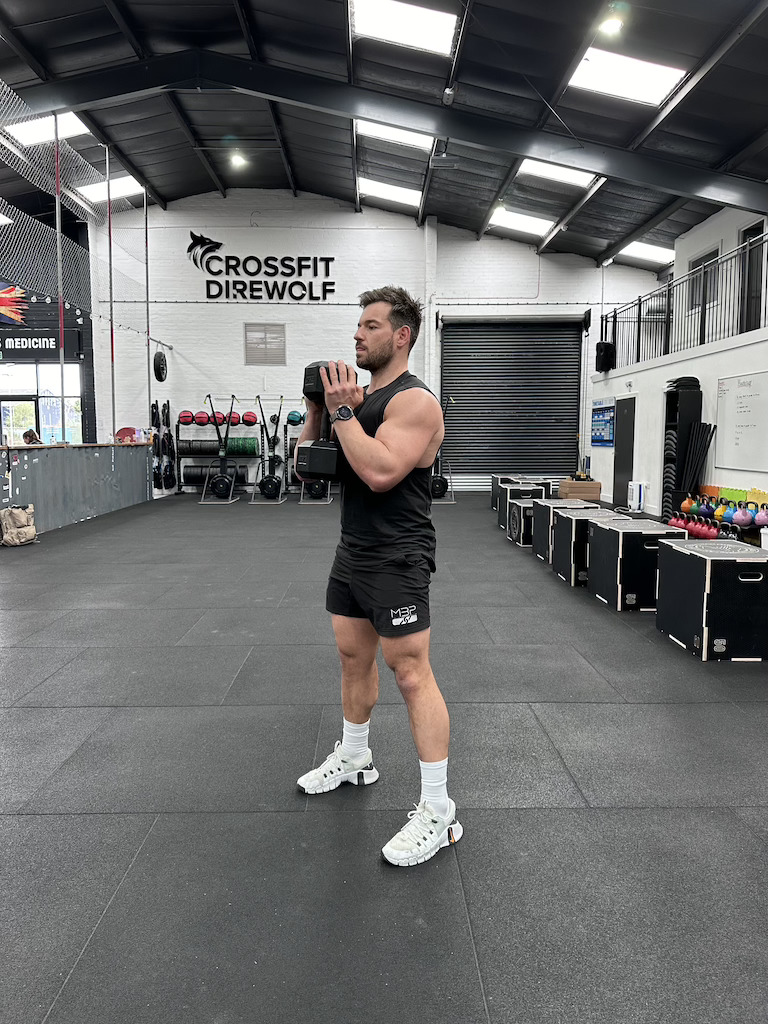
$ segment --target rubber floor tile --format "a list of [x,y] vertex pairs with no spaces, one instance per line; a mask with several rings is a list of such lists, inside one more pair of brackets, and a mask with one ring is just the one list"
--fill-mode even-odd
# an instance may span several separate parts
[[112,712],[108,709],[40,709],[12,708],[0,712],[0,814],[18,810],[74,754],[92,732],[108,719]]
[[465,836],[456,848],[492,1022],[623,1024],[743,1024],[764,1019],[768,998],[768,929],[768,847],[726,810],[587,810],[467,811],[464,816]]
[[208,707],[180,708],[117,709],[110,712],[108,721],[73,755],[23,809],[28,812],[63,813],[99,812],[138,813],[201,811],[240,811],[301,809],[304,804],[294,785],[297,777],[290,769],[307,750],[314,750],[321,710],[313,707]]
[[413,869],[395,869],[381,860],[380,847],[402,824],[399,814],[381,813],[350,817],[350,830],[340,831],[334,819],[302,814],[221,815],[161,817],[48,1018],[47,1024],[82,1024],[104,1020],[114,1024],[189,1024],[189,1020],[330,1024],[355,1020],[413,1020],[416,1005],[420,1024],[443,1024],[449,1018],[472,1024],[487,1024],[454,849],[443,849],[432,861]]
[[78,654],[78,649],[68,649],[60,651],[49,649],[0,648],[0,706],[8,706],[21,699]]
[[69,663],[17,702],[17,706],[35,707],[46,706],[165,706],[220,705],[252,648],[113,647],[87,650],[77,654]]
[[0,990],[0,1019],[9,1024],[39,1024],[55,998],[153,824],[154,816],[40,816],[0,816],[0,921],[0,962],[6,965]]
[[766,707],[752,704],[750,716],[731,704],[590,705],[538,704],[534,710],[591,806],[679,806],[768,805],[768,715],[759,721],[755,716]]

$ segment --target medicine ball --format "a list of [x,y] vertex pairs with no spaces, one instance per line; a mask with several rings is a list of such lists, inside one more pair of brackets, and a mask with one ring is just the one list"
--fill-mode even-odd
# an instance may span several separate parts
[[242,417],[242,423],[245,425],[252,426],[258,424],[258,417],[256,413],[251,411],[246,411]]
[[200,411],[195,414],[194,418],[197,425],[202,426],[208,425],[210,422],[209,414],[205,411]]
[[303,421],[302,415],[299,411],[293,410],[287,414],[287,423],[290,425],[300,425]]
[[167,363],[165,355],[163,351],[157,351],[154,356],[154,374],[156,379],[160,382],[166,381],[167,376]]
[[192,424],[195,420],[194,414],[189,410],[184,410],[179,413],[178,421],[185,425]]
[[215,414],[215,420],[218,425],[223,425],[225,422],[225,417],[223,413],[217,411]]
[[237,411],[233,411],[227,414],[227,419],[231,425],[236,426],[240,424],[241,419],[240,415]]

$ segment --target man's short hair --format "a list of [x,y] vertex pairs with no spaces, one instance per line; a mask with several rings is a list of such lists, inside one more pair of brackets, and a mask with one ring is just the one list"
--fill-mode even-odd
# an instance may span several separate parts
[[417,339],[422,321],[422,315],[423,307],[418,299],[413,298],[408,292],[401,288],[391,285],[363,292],[360,296],[359,301],[361,308],[380,302],[388,303],[392,307],[388,318],[394,331],[408,325],[411,333],[409,351],[411,351]]

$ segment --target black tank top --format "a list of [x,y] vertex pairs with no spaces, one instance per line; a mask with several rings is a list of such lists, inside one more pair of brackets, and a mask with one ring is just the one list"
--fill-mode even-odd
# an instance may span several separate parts
[[[331,573],[335,578],[348,582],[357,571],[392,566],[404,561],[413,565],[426,564],[432,573],[436,571],[435,557],[436,545],[435,531],[431,519],[431,468],[415,468],[396,486],[383,493],[373,492],[347,465],[341,480],[341,539]],[[374,436],[383,421],[386,407],[394,395],[413,388],[430,389],[414,375],[407,371],[389,385],[368,395],[355,411],[358,421],[369,436]]]

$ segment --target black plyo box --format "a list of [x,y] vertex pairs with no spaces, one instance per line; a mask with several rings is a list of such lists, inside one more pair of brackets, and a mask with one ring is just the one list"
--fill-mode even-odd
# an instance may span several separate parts
[[534,499],[533,506],[533,540],[532,545],[533,553],[539,558],[547,563],[551,562],[551,535],[554,510],[558,508],[598,508],[598,504],[581,499],[573,498],[555,499]]
[[617,610],[654,610],[656,605],[656,584],[659,542],[663,537],[676,538],[686,537],[685,531],[647,519],[627,519],[626,521],[606,520],[591,520],[588,525],[589,559],[588,590],[608,606]]
[[491,479],[491,509],[498,512],[498,504],[500,485],[504,483],[518,482],[519,474],[510,473],[504,474],[492,474]]
[[532,546],[533,530],[533,499],[511,499],[509,503],[509,520],[507,532],[507,538],[519,546],[528,547]]
[[498,526],[507,533],[509,525],[509,502],[516,498],[530,499],[544,496],[544,488],[539,485],[520,483],[500,483],[497,516]]
[[768,552],[737,541],[675,540],[661,541],[658,558],[658,589],[656,624],[659,631],[703,661],[722,660],[768,660]]
[[573,587],[586,585],[588,576],[588,524],[590,520],[600,519],[625,521],[629,518],[612,510],[600,508],[588,509],[555,508],[553,512],[552,545],[552,569],[562,579]]

